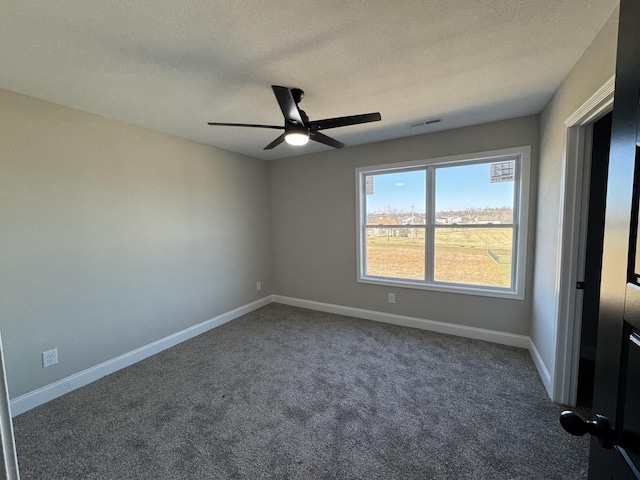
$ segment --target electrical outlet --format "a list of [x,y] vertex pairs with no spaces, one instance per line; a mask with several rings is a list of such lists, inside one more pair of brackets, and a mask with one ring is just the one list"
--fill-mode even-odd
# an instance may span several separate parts
[[259,280],[256,284],[256,290],[259,291],[262,289],[262,285],[260,281]]
[[43,368],[49,367],[58,363],[58,358],[57,349],[53,349],[42,353],[42,358]]
[[395,303],[395,294],[393,293],[389,293],[388,296],[388,303],[392,303],[391,304]]

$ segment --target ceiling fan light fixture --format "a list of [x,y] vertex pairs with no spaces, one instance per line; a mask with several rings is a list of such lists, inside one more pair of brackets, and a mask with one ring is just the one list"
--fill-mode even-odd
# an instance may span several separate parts
[[285,140],[288,144],[296,146],[301,146],[307,144],[309,140],[309,136],[307,134],[299,133],[290,133],[285,136]]
[[309,140],[309,133],[306,128],[298,125],[293,125],[286,128],[285,139],[286,143],[291,145],[298,146],[306,145]]

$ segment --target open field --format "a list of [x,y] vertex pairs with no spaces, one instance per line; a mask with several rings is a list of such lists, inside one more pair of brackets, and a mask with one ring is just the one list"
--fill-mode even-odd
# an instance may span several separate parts
[[[480,285],[509,287],[511,279],[511,262],[512,230],[508,228],[500,229],[492,228],[468,229],[445,228],[436,230],[435,247],[435,263],[434,278],[438,281]],[[367,273],[371,275],[413,279],[425,279],[425,244],[422,230],[415,230],[412,241],[411,231],[407,237],[397,236],[369,236],[367,240]],[[489,253],[490,248],[494,253],[494,259]]]

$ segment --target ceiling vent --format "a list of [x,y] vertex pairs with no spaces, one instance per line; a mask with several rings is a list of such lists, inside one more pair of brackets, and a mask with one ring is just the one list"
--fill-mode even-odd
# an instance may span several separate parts
[[426,126],[438,123],[442,121],[442,118],[433,118],[435,119],[430,119],[413,122],[406,124],[411,128]]

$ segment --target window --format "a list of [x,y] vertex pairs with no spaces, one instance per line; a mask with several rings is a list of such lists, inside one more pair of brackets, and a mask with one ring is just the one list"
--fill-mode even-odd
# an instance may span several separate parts
[[500,151],[357,169],[359,226],[358,233],[358,282],[371,283],[512,298],[524,298],[530,146]]

